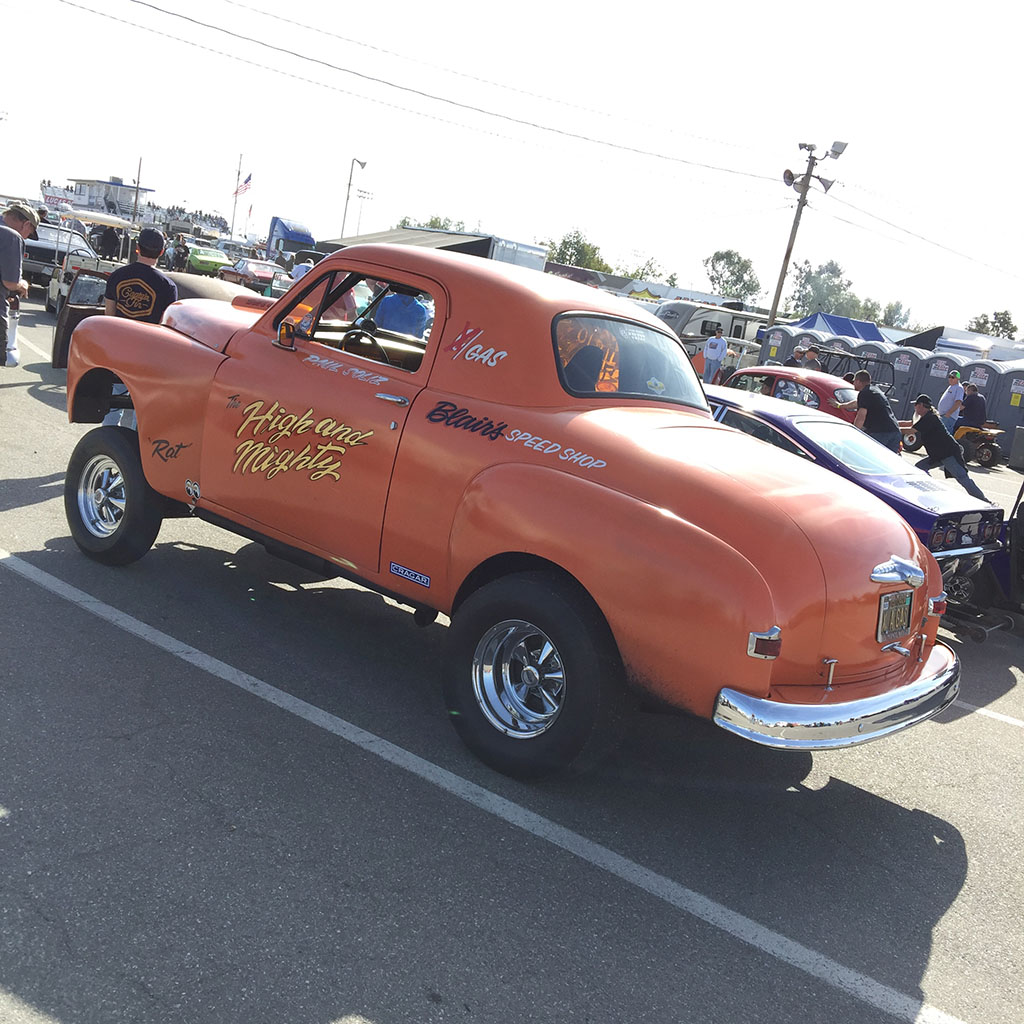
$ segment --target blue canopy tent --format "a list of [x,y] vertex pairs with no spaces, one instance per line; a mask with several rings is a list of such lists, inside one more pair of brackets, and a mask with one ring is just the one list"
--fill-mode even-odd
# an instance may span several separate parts
[[871,322],[856,320],[846,317],[818,312],[789,325],[791,327],[815,330],[841,337],[847,337],[867,341],[873,341],[884,342],[889,341],[880,332],[875,323]]

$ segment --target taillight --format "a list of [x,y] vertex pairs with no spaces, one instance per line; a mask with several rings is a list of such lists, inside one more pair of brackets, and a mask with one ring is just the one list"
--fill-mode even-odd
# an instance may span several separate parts
[[946,592],[942,592],[937,598],[930,598],[928,602],[928,616],[940,616],[946,613],[947,607],[947,596]]
[[948,528],[945,535],[945,543],[950,545],[956,543],[959,535],[956,526]]
[[936,550],[942,547],[945,539],[945,531],[940,527],[933,532],[929,546],[932,550]]
[[773,660],[779,656],[781,649],[781,631],[778,626],[773,628],[766,632],[750,632],[748,640],[748,655],[755,658]]

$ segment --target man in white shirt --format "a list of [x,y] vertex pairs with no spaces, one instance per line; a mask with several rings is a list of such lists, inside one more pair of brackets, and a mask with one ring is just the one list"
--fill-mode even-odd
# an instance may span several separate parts
[[706,341],[703,351],[704,360],[703,381],[707,383],[712,383],[720,368],[727,351],[727,343],[723,336],[723,328],[720,326],[715,329],[715,334]]
[[290,272],[290,276],[293,281],[298,281],[314,268],[314,264],[311,259],[307,259],[302,263],[295,265]]
[[965,391],[961,384],[959,371],[951,370],[948,375],[948,386],[938,401],[936,412],[951,435],[954,433],[956,420],[958,419],[965,395]]

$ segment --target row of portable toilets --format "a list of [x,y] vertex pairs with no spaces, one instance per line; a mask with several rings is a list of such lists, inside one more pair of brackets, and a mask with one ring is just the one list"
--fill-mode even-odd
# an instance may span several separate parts
[[[974,383],[986,400],[988,418],[1006,432],[1007,446],[1014,437],[1016,428],[1024,425],[1024,360],[1001,362],[985,359],[972,359],[959,354],[935,352],[900,346],[885,342],[866,341],[830,335],[823,332],[779,325],[767,332],[759,357],[760,363],[782,362],[790,356],[797,345],[814,345],[821,349],[837,350],[883,360],[893,366],[894,383],[889,396],[898,419],[912,419],[914,399],[921,393],[927,394],[935,403],[947,387],[949,370],[958,370],[963,383]],[[876,373],[872,376],[884,381],[884,375]],[[824,357],[823,365],[830,368]]]

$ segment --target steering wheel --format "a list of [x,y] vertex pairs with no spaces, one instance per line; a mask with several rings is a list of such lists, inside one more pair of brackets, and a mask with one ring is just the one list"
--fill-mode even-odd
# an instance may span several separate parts
[[380,360],[387,365],[391,365],[387,352],[373,334],[360,328],[355,328],[345,334],[342,341],[342,350],[348,352],[350,344],[368,344],[380,356]]

